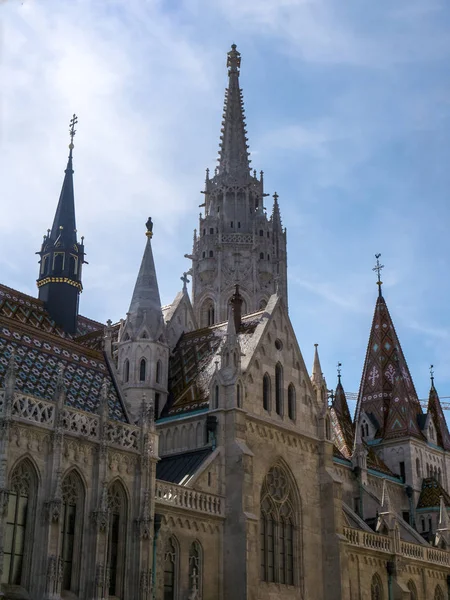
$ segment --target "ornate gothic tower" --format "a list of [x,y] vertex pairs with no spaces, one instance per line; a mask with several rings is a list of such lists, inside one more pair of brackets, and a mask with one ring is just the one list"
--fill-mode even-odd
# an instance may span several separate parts
[[43,300],[48,311],[57,324],[70,334],[76,334],[79,302],[79,295],[82,290],[81,273],[85,255],[84,251],[83,238],[78,243],[75,216],[72,153],[74,145],[73,140],[77,119],[74,114],[70,124],[70,133],[71,139],[69,156],[63,184],[52,228],[44,237],[40,252],[40,268],[37,283],[39,290],[39,299]]
[[270,295],[277,290],[287,305],[287,275],[286,230],[282,227],[277,193],[275,194],[271,217],[266,215],[264,202],[263,171],[258,179],[255,171],[251,172],[245,125],[242,91],[239,86],[240,54],[233,45],[227,60],[229,82],[226,90],[219,157],[219,164],[212,179],[206,171],[204,214],[200,214],[199,231],[194,233],[193,255],[187,255],[193,262],[192,273],[193,281],[192,286],[193,308],[200,327],[227,320],[229,304],[235,285],[239,284],[243,300],[242,313],[248,314],[265,306]]

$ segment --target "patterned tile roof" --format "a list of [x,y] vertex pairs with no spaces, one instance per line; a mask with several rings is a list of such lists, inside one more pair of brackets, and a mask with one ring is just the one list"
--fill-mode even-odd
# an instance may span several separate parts
[[424,439],[418,424],[418,416],[422,414],[422,410],[415,389],[403,352],[384,298],[380,295],[377,300],[369,340],[357,403],[356,422],[362,411],[373,415],[378,423],[379,427],[376,437],[387,439],[408,435]]
[[428,405],[428,411],[431,415],[436,428],[437,440],[438,445],[446,450],[450,450],[450,436],[448,428],[437,391],[433,383],[430,390]]
[[101,387],[105,377],[110,383],[109,401],[110,418],[121,421],[127,421],[125,410],[108,368],[104,354],[97,350],[86,347],[72,339],[53,324],[40,301],[1,286],[0,297],[4,310],[0,310],[0,387],[2,387],[9,359],[14,348],[17,369],[16,386],[18,391],[48,400],[53,400],[56,384],[59,365],[64,365],[64,379],[67,390],[67,404],[71,407],[94,413],[98,411]]
[[[173,352],[169,364],[169,387],[170,401],[165,415],[178,414],[207,407],[209,403],[209,387],[216,368],[220,366],[220,350],[226,338],[227,328],[227,322],[183,334]],[[257,326],[267,314],[263,311],[242,317],[242,324],[237,336],[242,350],[248,360],[256,342],[253,335]]]
[[418,501],[417,508],[434,508],[440,506],[440,497],[443,496],[444,502],[447,507],[450,507],[450,496],[435,478],[425,478],[422,482],[422,490]]

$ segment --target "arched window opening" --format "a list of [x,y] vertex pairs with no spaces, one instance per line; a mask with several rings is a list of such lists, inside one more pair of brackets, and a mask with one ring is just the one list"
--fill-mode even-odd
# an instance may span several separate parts
[[261,493],[260,537],[261,581],[280,583],[286,585],[295,585],[294,567],[296,542],[295,538],[297,529],[295,519],[299,512],[295,508],[295,498],[288,473],[281,465],[276,465],[270,469],[264,480]]
[[268,411],[270,410],[271,398],[270,399],[271,383],[270,377],[266,372],[263,378],[263,408]]
[[383,600],[383,589],[382,582],[380,577],[377,573],[372,577],[371,588],[371,600]]
[[263,260],[264,258],[264,254],[262,251],[260,254],[260,259]]
[[215,324],[215,315],[214,304],[211,299],[206,299],[203,303],[200,315],[201,327],[209,327]]
[[294,420],[295,420],[296,412],[296,394],[294,385],[291,383],[288,388],[288,413],[289,419]]
[[213,257],[213,250],[210,250],[209,253],[209,257]]
[[139,368],[139,379],[142,383],[143,382],[146,380],[146,361],[143,357],[140,361]]
[[64,254],[62,253],[56,253],[54,256],[53,267],[53,271],[54,275],[62,275],[62,274],[64,267]]
[[108,492],[109,526],[108,537],[108,550],[107,559],[110,576],[109,585],[109,595],[118,596],[123,592],[125,557],[126,519],[126,499],[125,492],[121,484],[116,481],[110,488]]
[[260,303],[259,304],[259,309],[262,310],[266,308],[267,304],[267,300],[265,299],[261,299]]
[[8,502],[4,536],[4,557],[2,583],[17,585],[24,584],[25,567],[30,562],[26,560],[27,556],[31,559],[31,550],[32,536],[29,535],[28,524],[32,525],[32,506],[36,492],[36,484],[31,465],[24,459],[14,470],[11,477],[10,490],[8,497]]
[[161,383],[162,375],[162,365],[161,360],[158,360],[156,366],[156,383]]
[[434,597],[433,600],[445,600],[444,594],[440,586],[438,584],[435,589]]
[[261,230],[263,229],[259,230],[259,235],[262,237],[264,234],[263,230]]
[[202,593],[203,573],[203,554],[201,545],[198,541],[194,541],[191,545],[189,555],[189,576],[190,590],[192,591],[195,585],[201,598]]
[[81,519],[82,511],[82,485],[79,476],[74,472],[72,472],[64,478],[62,485],[62,496],[61,537],[62,577],[62,590],[75,591],[76,574],[74,569],[75,559],[79,557],[81,538],[80,533],[82,529]]
[[421,472],[420,459],[418,458],[416,458],[416,469],[417,477],[420,478],[421,478]]
[[49,259],[49,255],[47,255],[43,257],[41,265],[41,275],[48,274]]
[[214,389],[214,407],[215,409],[219,408],[219,387],[217,384]]
[[129,382],[130,372],[130,364],[128,359],[126,359],[124,363],[124,381],[125,383]]
[[166,546],[164,556],[164,600],[175,600],[176,596],[176,587],[178,575],[178,544],[173,535],[168,540]]
[[72,277],[76,275],[78,271],[78,259],[75,257],[71,255],[69,259],[69,277]]
[[325,420],[325,431],[326,439],[329,441],[331,441],[331,426],[329,417],[327,416]]
[[236,392],[237,406],[238,408],[242,408],[242,387],[241,383],[237,383]]
[[277,363],[275,370],[275,403],[276,413],[282,416],[283,414],[283,369],[280,363]]
[[410,592],[410,600],[418,600],[417,588],[412,580],[409,580],[407,586],[407,587]]

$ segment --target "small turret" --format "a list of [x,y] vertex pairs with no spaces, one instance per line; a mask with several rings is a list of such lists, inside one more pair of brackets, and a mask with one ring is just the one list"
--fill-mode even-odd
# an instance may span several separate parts
[[79,295],[82,290],[82,266],[85,262],[85,256],[83,238],[78,243],[75,216],[74,190],[73,183],[73,139],[76,132],[75,127],[78,118],[74,114],[70,123],[70,150],[62,188],[52,227],[44,237],[40,252],[40,268],[37,283],[39,290],[39,298],[44,301],[47,310],[56,323],[68,333],[75,334],[77,330]]

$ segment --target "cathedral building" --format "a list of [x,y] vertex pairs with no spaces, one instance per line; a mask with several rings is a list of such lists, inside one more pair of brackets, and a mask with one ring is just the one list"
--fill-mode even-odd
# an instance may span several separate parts
[[[234,44],[227,56],[228,78],[217,168],[206,175],[203,209],[189,258],[193,265],[173,303],[162,307],[151,245],[162,244],[150,218],[143,229],[143,257],[121,321],[103,324],[78,313],[85,249],[76,229],[73,154],[76,117],[72,118],[70,153],[52,227],[45,236],[39,252],[38,299],[0,284],[0,597],[7,599],[61,600],[444,600],[450,597],[450,436],[432,375],[428,406],[424,413],[379,281],[355,416],[351,417],[340,372],[334,391],[326,384],[316,345],[311,373],[307,368],[288,314],[286,230],[283,226],[276,193],[268,205],[262,172],[251,171],[240,83],[240,55]],[[187,293],[188,275],[192,278],[192,294]]]

